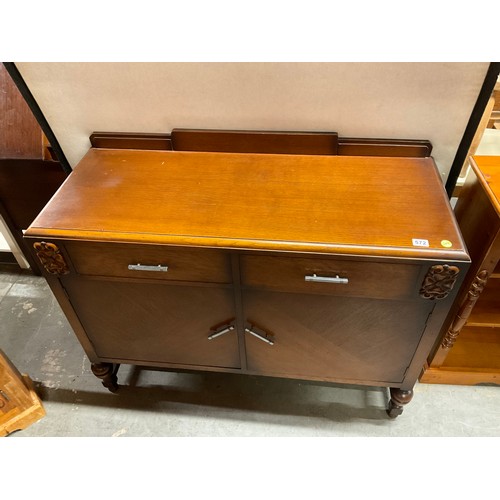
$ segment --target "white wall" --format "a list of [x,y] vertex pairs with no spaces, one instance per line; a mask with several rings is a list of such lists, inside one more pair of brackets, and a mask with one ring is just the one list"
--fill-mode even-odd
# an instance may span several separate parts
[[318,131],[324,130],[337,131],[341,136],[413,139],[429,139],[434,146],[433,155],[445,181],[488,68],[488,63],[17,63],[18,68],[45,115],[70,163],[74,166],[90,147],[88,137],[94,131],[151,132],[169,133],[173,127]]
[[5,252],[12,252],[17,262],[21,268],[28,269],[29,265],[12,235],[9,230],[2,217],[0,215],[0,251]]
[[0,232],[0,251],[5,252],[7,252],[11,251],[6,239],[5,239],[4,235]]

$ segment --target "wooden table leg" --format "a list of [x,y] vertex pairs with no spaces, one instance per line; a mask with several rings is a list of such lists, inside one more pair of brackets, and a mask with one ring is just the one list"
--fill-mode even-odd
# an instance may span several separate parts
[[117,373],[119,365],[115,365],[111,363],[91,363],[91,369],[94,375],[102,380],[102,385],[107,388],[111,392],[116,392],[119,387],[117,381]]
[[390,387],[390,396],[391,396],[388,407],[387,412],[390,418],[395,418],[402,414],[405,405],[409,403],[412,399],[413,395],[413,390],[402,390],[398,388],[394,388]]

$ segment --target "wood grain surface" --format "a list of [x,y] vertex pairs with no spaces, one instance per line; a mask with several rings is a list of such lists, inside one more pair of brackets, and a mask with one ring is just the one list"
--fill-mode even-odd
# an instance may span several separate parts
[[143,361],[202,366],[240,367],[237,336],[235,331],[209,341],[208,337],[213,327],[234,317],[233,291],[225,288],[181,287],[169,284],[117,282],[69,277],[62,280],[63,284],[98,355],[102,358],[108,357],[125,359],[139,364]]
[[471,159],[471,165],[478,178],[479,181],[488,195],[491,202],[499,215],[500,213],[500,157],[496,156],[473,156]]
[[45,411],[41,402],[34,389],[30,378],[26,375],[22,375],[3,352],[0,349],[0,438],[17,430],[21,430],[36,422],[45,416]]
[[[98,243],[89,242],[82,246],[79,242],[65,242],[65,248],[76,271],[82,275],[131,278],[135,279],[140,278],[173,281],[188,281],[210,283],[230,283],[232,278],[229,257],[223,251],[207,249],[196,249],[177,247]],[[162,265],[169,269],[165,272],[155,272],[128,269],[129,264],[137,264],[158,266]]]
[[[266,256],[261,255],[244,255],[240,257],[240,266],[243,286],[247,287],[299,292],[344,296],[383,298],[389,299],[414,298],[417,294],[422,281],[420,266],[415,264],[393,263],[379,263],[363,261],[344,260],[331,258],[311,258]],[[326,277],[339,277],[348,280],[345,284],[328,282],[318,283],[304,280],[306,275],[310,276],[314,275]]]
[[244,308],[246,321],[256,324],[270,335],[274,341],[273,347],[249,334],[245,337],[248,367],[251,372],[281,376],[293,376],[299,378],[321,377],[325,380],[343,380],[373,381],[397,384],[402,381],[420,340],[426,322],[433,305],[416,300],[398,301],[379,300],[290,293],[279,293],[254,290],[244,292]]
[[0,63],[0,158],[22,158],[43,159],[44,150],[42,137],[43,137],[42,131],[31,110],[8,73],[3,64]]
[[173,149],[179,151],[196,151],[281,154],[285,153],[307,155],[336,155],[338,151],[338,135],[334,132],[287,132],[265,131],[210,130],[198,129],[172,129],[172,139]]
[[[27,236],[68,238],[250,249],[337,253],[469,260],[453,218],[447,198],[432,158],[395,158],[275,155],[91,149],[27,232]],[[428,240],[429,247],[414,246],[413,239]],[[377,175],[365,175],[375,170]]]
[[432,151],[432,145],[429,140],[338,137],[336,132],[300,132],[296,131],[280,132],[261,130],[248,131],[238,130],[178,129],[173,129],[171,134],[111,132],[94,132],[89,136],[93,148],[117,149],[165,150],[246,153],[291,154],[364,156],[429,157]]

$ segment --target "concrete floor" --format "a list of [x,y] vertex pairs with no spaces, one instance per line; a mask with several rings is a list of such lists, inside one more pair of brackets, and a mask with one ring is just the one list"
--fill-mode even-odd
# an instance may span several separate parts
[[260,377],[210,373],[176,373],[121,366],[118,377],[121,388],[117,394],[109,393],[90,371],[89,363],[44,279],[21,270],[15,265],[0,265],[0,347],[20,371],[30,375],[48,413],[43,419],[24,430],[13,433],[11,437],[73,436],[100,437],[137,436],[231,436],[336,437],[377,436],[384,437],[405,436],[454,437],[477,436],[500,436],[500,386],[453,386],[417,384],[413,400],[396,420],[386,418],[387,389],[337,386]]

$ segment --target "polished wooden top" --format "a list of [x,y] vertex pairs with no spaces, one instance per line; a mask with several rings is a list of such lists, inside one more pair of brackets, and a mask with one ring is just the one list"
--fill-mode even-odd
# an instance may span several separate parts
[[[432,158],[319,156],[91,149],[27,231],[27,237],[63,238],[248,249],[469,260]],[[414,246],[414,240],[428,240],[429,247]]]
[[498,214],[500,215],[500,156],[473,156],[472,158],[471,165],[479,180],[483,186]]

